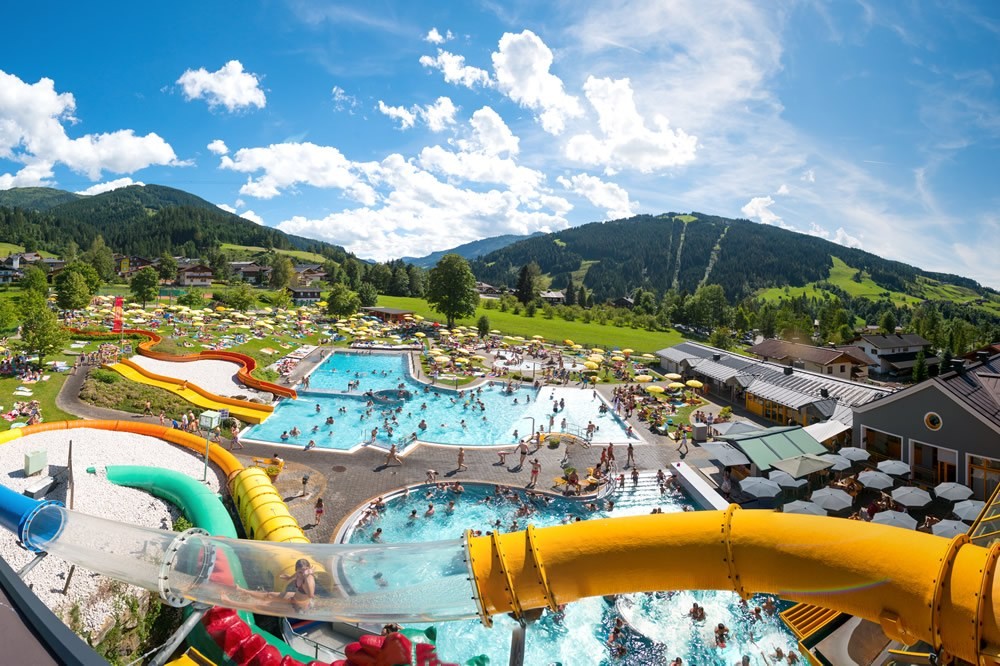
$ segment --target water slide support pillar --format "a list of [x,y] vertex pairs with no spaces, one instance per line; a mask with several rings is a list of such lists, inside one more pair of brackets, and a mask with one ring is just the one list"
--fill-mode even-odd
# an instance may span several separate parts
[[17,571],[17,575],[23,580],[31,570],[45,558],[49,554],[46,552],[41,552],[36,554],[34,558],[23,566],[21,569]]
[[522,619],[519,619],[517,625],[512,629],[510,649],[509,666],[524,666],[526,622]]
[[192,611],[181,625],[169,638],[158,651],[154,657],[148,662],[148,666],[163,666],[170,658],[179,645],[185,640],[190,633],[200,622],[211,606],[198,604],[194,606]]

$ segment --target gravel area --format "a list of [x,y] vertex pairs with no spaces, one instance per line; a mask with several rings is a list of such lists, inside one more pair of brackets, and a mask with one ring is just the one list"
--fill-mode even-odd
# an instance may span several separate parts
[[236,379],[236,374],[239,369],[238,364],[230,362],[217,360],[205,360],[182,362],[170,362],[137,355],[130,358],[131,361],[151,372],[168,377],[186,380],[210,392],[220,395],[229,397],[248,394],[248,390],[240,386]]
[[[25,452],[47,450],[48,474],[61,481],[46,497],[65,502],[69,439],[73,441],[74,510],[122,522],[168,530],[179,513],[173,506],[140,490],[117,486],[107,481],[102,468],[106,465],[141,465],[162,467],[182,472],[200,480],[203,469],[202,458],[187,450],[155,438],[127,433],[92,429],[74,429],[34,434],[0,446],[0,476],[6,486],[20,492],[39,477],[25,478],[23,471]],[[78,567],[73,576],[67,595],[61,594],[71,565],[55,556],[48,556],[29,573],[25,580],[41,600],[69,624],[69,611],[75,604],[79,604],[81,625],[84,631],[101,631],[111,619],[116,596],[121,599],[130,594],[145,595],[145,590],[121,584],[117,595],[112,593],[114,580]],[[16,535],[0,528],[0,555],[16,570],[32,559],[32,554],[18,545]],[[211,465],[207,479],[213,490],[219,491],[221,481]],[[86,469],[92,466],[98,467],[98,474],[87,474]]]

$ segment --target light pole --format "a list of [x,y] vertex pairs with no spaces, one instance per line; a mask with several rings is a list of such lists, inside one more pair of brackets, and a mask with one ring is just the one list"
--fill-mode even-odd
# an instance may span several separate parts
[[215,427],[219,426],[221,422],[221,414],[216,411],[208,410],[203,412],[199,416],[199,427],[203,430],[205,437],[205,453],[203,475],[203,482],[207,483],[207,471],[210,449],[210,436]]

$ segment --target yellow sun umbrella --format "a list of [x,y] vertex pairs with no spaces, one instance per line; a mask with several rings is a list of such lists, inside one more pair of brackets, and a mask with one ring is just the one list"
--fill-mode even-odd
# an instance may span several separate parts
[[544,336],[538,335],[533,335],[532,338],[536,340],[544,340]]
[[685,385],[683,383],[674,381],[669,384],[668,383],[668,388],[673,389],[680,389],[684,388]]
[[491,334],[497,335],[501,334],[501,331],[496,329],[489,330]]
[[626,355],[630,355],[631,354],[635,352],[633,351],[635,350],[628,348],[622,350],[622,353]]
[[446,363],[450,361],[450,357],[442,355],[434,357],[435,362],[442,363]]
[[611,360],[616,362],[620,362],[625,360],[625,357],[616,355],[611,357]]
[[634,376],[634,381],[641,383],[644,383],[652,381],[652,376],[644,374],[640,375]]
[[604,354],[604,350],[600,348],[593,348],[589,351],[594,354]]
[[571,347],[575,350],[579,350],[583,348],[582,345],[578,344],[572,344]]
[[604,357],[598,354],[593,354],[587,357],[588,361],[596,363],[600,363],[604,361]]
[[645,388],[645,390],[650,393],[662,393],[666,390],[662,386],[656,385],[650,385]]
[[681,375],[677,373],[669,373],[664,375],[664,377],[673,381],[676,381],[682,379]]
[[566,339],[562,342],[566,345],[569,346],[574,346],[574,341],[570,339]]
[[422,332],[416,332],[414,335],[415,337],[422,338],[426,337],[426,334]]
[[697,389],[703,387],[704,385],[703,383],[697,380],[692,379],[687,381],[686,384],[689,387]]
[[641,355],[641,358],[649,360],[654,360],[657,358],[653,354],[645,353]]
[[587,368],[591,370],[595,370],[599,367],[598,363],[596,363],[592,361],[588,361],[583,364],[585,368]]

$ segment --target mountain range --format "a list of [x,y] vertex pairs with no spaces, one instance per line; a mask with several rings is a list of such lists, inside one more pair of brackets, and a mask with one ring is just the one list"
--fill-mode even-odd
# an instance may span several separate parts
[[538,236],[545,235],[541,232],[536,232],[528,235],[520,235],[510,234],[482,239],[460,245],[448,250],[434,252],[423,257],[403,257],[402,261],[426,269],[433,268],[444,255],[453,253],[457,254],[468,260],[472,260],[495,251],[500,250],[516,242]]
[[913,304],[922,300],[948,300],[988,308],[994,316],[1000,316],[1000,294],[968,278],[924,270],[820,238],[746,220],[732,219],[695,212],[687,214],[640,215],[632,218],[586,224],[557,232],[521,240],[477,258],[470,263],[478,280],[498,286],[515,287],[522,266],[535,261],[553,288],[564,288],[571,278],[575,286],[585,285],[599,301],[627,295],[640,287],[660,294],[670,288],[691,293],[706,284],[720,284],[731,302],[788,288],[792,294],[816,290]]
[[280,249],[307,250],[339,262],[349,254],[342,248],[325,242],[288,234],[276,229],[256,224],[185,191],[158,185],[134,185],[95,195],[87,196],[50,188],[16,188],[0,191],[0,237],[5,241],[60,253],[71,240],[85,250],[99,234],[114,251],[153,258],[165,251],[198,256],[222,243]]

